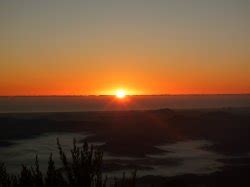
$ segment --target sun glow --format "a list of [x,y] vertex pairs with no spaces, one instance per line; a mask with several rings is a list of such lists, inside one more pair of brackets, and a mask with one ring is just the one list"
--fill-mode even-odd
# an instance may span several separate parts
[[124,90],[120,89],[121,90],[117,90],[116,93],[116,97],[120,99],[124,99],[122,98],[126,97],[126,92]]

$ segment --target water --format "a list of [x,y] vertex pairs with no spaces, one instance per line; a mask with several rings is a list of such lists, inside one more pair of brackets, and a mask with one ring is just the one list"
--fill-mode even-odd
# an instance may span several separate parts
[[35,156],[38,155],[39,157],[39,161],[42,171],[46,170],[47,165],[50,153],[53,153],[53,157],[57,166],[60,167],[59,157],[57,145],[57,138],[59,138],[61,144],[66,153],[70,153],[70,149],[72,148],[73,137],[77,140],[84,139],[90,135],[86,133],[47,133],[42,135],[35,138],[29,139],[14,140],[9,142],[14,144],[12,146],[4,147],[0,148],[0,161],[4,161],[10,172],[15,173],[19,172],[22,164],[29,166],[33,165],[35,160]]
[[[110,162],[114,163],[119,162],[119,164],[124,166],[129,165],[132,163],[137,163],[139,167],[138,175],[141,176],[149,175],[172,176],[187,173],[199,173],[197,174],[211,173],[220,170],[220,167],[224,165],[217,160],[220,158],[224,158],[225,156],[218,154],[214,152],[202,149],[205,146],[211,145],[213,143],[202,140],[197,140],[195,141],[189,141],[179,142],[167,145],[157,146],[156,147],[166,152],[162,154],[147,155],[144,157],[138,157],[114,156],[112,153],[104,152],[104,162],[110,163]],[[19,173],[22,164],[29,166],[33,165],[35,159],[35,155],[39,155],[39,161],[41,170],[44,171],[47,169],[48,156],[52,153],[57,168],[61,166],[56,142],[56,138],[59,138],[63,149],[70,158],[70,150],[72,146],[72,139],[74,138],[78,141],[77,146],[81,146],[78,140],[83,140],[92,134],[85,133],[47,133],[32,139],[19,140],[11,141],[11,143],[15,143],[11,146],[0,148],[0,160],[4,160],[9,172],[14,173]],[[131,169],[123,169],[117,168],[106,173],[109,174],[107,175],[120,177],[125,170],[129,173],[133,170]],[[105,142],[89,142],[94,145],[100,145],[105,144]]]
[[127,97],[123,100],[119,100],[113,96],[59,96],[37,97],[0,97],[0,113],[15,112],[64,112],[87,111],[95,111],[118,110],[143,110],[150,109],[169,108],[176,109],[193,108],[191,109],[200,108],[209,108],[242,107],[250,107],[250,95],[168,95],[164,96],[131,96]]

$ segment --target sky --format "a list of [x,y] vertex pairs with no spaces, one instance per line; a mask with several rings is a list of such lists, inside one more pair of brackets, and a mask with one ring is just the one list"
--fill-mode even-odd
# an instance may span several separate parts
[[0,95],[69,95],[112,94],[117,89],[124,89],[129,94],[203,94],[250,93],[250,0],[80,0],[0,0]]

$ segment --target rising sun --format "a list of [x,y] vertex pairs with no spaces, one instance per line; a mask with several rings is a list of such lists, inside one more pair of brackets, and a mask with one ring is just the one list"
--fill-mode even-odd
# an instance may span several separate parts
[[126,97],[126,92],[123,90],[117,90],[116,93],[116,97],[120,99],[124,99],[122,98]]

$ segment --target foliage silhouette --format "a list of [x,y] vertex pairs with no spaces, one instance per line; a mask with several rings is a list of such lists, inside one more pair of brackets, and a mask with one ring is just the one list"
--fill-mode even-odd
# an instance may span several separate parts
[[103,163],[103,152],[99,150],[94,150],[93,145],[89,146],[87,142],[84,143],[82,147],[77,147],[75,138],[73,141],[73,147],[70,152],[71,154],[71,160],[68,159],[60,143],[58,138],[57,141],[57,146],[59,151],[60,159],[62,163],[62,167],[57,169],[54,162],[52,152],[49,157],[47,170],[44,175],[40,170],[38,157],[36,154],[34,166],[30,168],[24,165],[23,165],[19,175],[12,175],[7,172],[6,167],[4,163],[0,163],[0,187],[66,187],[104,187],[108,186],[125,187],[129,186],[134,187],[136,179],[136,171],[134,171],[131,179],[127,178],[126,180],[124,173],[122,179],[118,179],[114,178],[114,180],[103,177],[102,167]]

